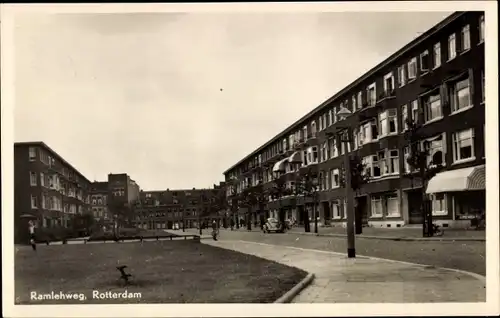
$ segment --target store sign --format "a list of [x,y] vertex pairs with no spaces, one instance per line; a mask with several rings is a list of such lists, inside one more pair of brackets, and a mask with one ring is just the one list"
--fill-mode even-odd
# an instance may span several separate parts
[[456,219],[459,220],[470,220],[475,219],[477,218],[475,214],[466,214],[462,215],[456,215]]

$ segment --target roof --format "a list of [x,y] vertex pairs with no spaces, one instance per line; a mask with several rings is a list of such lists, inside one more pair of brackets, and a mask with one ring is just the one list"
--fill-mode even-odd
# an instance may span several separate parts
[[278,140],[285,137],[303,124],[303,122],[325,107],[341,97],[370,77],[379,71],[397,60],[400,56],[416,47],[425,40],[439,31],[452,22],[456,20],[465,14],[465,12],[455,12],[410,42],[402,48],[371,69],[353,82],[337,93],[325,101],[281,132],[264,144],[242,159],[225,171],[223,173],[224,175],[233,169],[272,144]]
[[80,172],[73,166],[60,155],[45,143],[41,141],[33,141],[31,142],[16,142],[14,143],[14,147],[21,147],[38,146],[43,148],[50,152],[51,154],[66,165],[77,173],[79,177],[83,178],[86,181],[90,184],[93,183],[88,179]]

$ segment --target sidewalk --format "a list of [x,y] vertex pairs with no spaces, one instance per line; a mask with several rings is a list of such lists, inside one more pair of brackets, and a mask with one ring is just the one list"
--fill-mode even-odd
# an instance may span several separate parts
[[399,262],[358,256],[354,259],[348,259],[345,255],[336,253],[242,241],[221,241],[203,240],[202,243],[253,255],[315,273],[316,279],[291,302],[298,303],[404,303],[427,302],[484,302],[486,298],[485,279],[477,274],[469,274],[462,272]]

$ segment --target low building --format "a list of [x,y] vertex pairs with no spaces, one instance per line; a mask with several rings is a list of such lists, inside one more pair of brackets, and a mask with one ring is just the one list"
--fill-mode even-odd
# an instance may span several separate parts
[[136,227],[146,229],[172,229],[177,228],[182,229],[184,224],[184,228],[195,228],[199,226],[200,222],[208,222],[212,219],[222,219],[225,214],[225,193],[224,182],[209,189],[183,189],[173,190],[169,189],[162,191],[141,191],[140,195],[140,199],[135,205],[136,217],[135,221]]

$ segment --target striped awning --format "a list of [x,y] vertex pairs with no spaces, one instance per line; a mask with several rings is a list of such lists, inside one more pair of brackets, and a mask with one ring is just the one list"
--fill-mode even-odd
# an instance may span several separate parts
[[273,167],[273,172],[281,172],[285,171],[285,164],[288,160],[290,158],[285,158],[275,163]]
[[427,188],[426,193],[430,194],[431,193],[454,192],[477,190],[485,190],[486,185],[485,180],[485,165],[471,167],[447,171],[436,174],[429,182]]
[[297,164],[301,164],[303,162],[302,159],[301,152],[297,151],[298,152],[294,152],[288,159],[288,162]]

